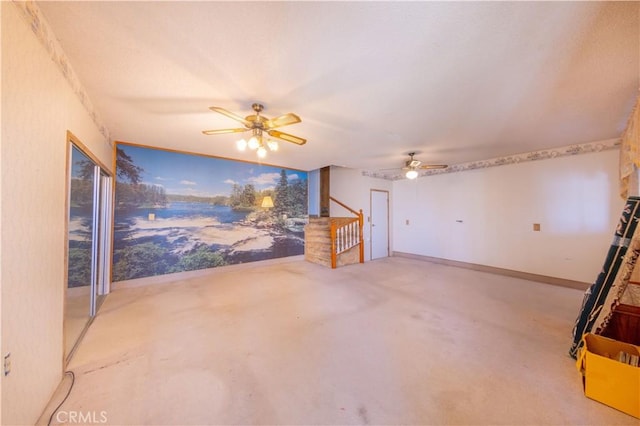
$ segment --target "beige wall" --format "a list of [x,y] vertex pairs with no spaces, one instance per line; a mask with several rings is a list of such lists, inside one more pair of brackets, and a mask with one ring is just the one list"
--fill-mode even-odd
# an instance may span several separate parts
[[112,151],[73,89],[40,41],[36,38],[18,5],[5,1],[1,3],[2,107],[1,171],[2,225],[1,243],[2,313],[2,354],[11,353],[12,369],[10,376],[2,377],[2,424],[34,424],[61,378],[63,367],[63,305],[65,264],[66,182],[66,131],[71,131],[106,165],[112,165]]
[[[426,177],[414,181],[402,180],[394,182],[394,251],[441,258],[585,282],[594,281],[602,266],[624,203],[618,195],[618,150],[606,151]],[[533,223],[541,224],[541,232],[533,232]]]

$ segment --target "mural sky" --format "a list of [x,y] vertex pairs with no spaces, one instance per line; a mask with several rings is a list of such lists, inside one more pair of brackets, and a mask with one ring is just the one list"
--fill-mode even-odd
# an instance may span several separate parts
[[[132,159],[135,164],[144,170],[141,183],[163,187],[167,194],[190,195],[201,197],[212,197],[220,195],[229,195],[234,184],[244,185],[252,183],[257,190],[274,189],[280,177],[282,168],[261,164],[247,163],[191,154],[186,154],[128,145],[120,145]],[[306,176],[305,172],[299,172],[286,168],[287,177],[290,183]]]

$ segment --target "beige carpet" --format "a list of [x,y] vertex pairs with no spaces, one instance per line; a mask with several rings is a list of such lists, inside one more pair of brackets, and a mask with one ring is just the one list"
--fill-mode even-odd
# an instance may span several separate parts
[[[638,420],[583,396],[581,378],[568,354],[571,329],[582,300],[581,291],[403,258],[389,258],[333,270],[299,260],[221,268],[210,274],[176,282],[116,290],[107,299],[69,366],[76,373],[76,383],[59,419],[64,421],[70,412],[92,413],[110,424],[312,424],[316,425],[353,424],[639,424]],[[53,407],[61,400],[60,390],[49,405]]]

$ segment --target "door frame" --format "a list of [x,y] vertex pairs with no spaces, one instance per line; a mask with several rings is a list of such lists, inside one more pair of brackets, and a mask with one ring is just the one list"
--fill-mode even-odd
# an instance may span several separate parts
[[387,258],[390,254],[390,228],[389,205],[389,190],[373,189],[373,187],[370,191],[370,213],[369,217],[370,239],[370,260],[374,260],[373,255],[373,245],[374,247],[373,238],[373,192],[386,193],[386,219],[387,223],[386,242],[386,248]]

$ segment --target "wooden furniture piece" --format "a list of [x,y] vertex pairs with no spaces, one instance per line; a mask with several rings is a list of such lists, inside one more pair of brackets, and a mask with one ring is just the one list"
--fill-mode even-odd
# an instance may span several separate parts
[[[619,304],[614,310],[610,320],[602,335],[619,341],[640,346],[640,306],[636,306],[628,304]],[[628,286],[640,286],[640,282],[634,281],[629,281]]]

